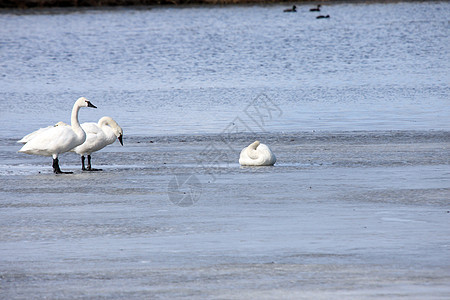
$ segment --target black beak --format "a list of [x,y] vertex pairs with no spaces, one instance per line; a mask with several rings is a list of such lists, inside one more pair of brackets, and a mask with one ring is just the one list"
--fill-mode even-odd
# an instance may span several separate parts
[[123,141],[122,136],[121,134],[118,138],[119,141],[122,146],[123,146]]
[[98,108],[96,106],[91,103],[92,102],[87,101],[88,107],[94,108]]

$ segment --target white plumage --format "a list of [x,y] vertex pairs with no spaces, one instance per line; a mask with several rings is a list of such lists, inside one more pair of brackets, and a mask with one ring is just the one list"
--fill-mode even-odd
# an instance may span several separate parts
[[21,140],[17,141],[17,143],[20,143],[25,144],[38,135],[54,127],[61,126],[71,126],[61,121],[55,124],[55,125],[42,128],[39,129],[23,137]]
[[263,144],[262,145],[259,141],[255,141],[247,147],[242,150],[240,154],[240,158],[239,161],[240,165],[245,166],[270,166],[275,164],[276,160],[275,156],[267,145]]

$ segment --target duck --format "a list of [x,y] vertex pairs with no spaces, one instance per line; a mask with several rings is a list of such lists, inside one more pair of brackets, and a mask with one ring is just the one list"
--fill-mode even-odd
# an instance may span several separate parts
[[[71,151],[81,155],[81,162],[83,171],[102,171],[102,169],[96,169],[91,167],[91,154],[102,149],[107,146],[113,143],[117,138],[123,147],[123,130],[118,124],[115,120],[107,116],[103,116],[97,123],[89,122],[81,124],[82,129],[86,132],[86,139],[84,143],[72,149]],[[85,155],[87,155],[88,162],[87,167],[85,167]]]
[[320,15],[315,18],[318,19],[330,18],[330,16],[329,15],[323,16],[325,15]]
[[294,5],[293,4],[292,8],[288,9],[286,9],[282,12],[298,12],[296,10],[296,6]]
[[319,3],[316,8],[312,8],[308,11],[313,12],[320,12],[320,8],[321,6]]
[[84,107],[97,108],[89,100],[84,97],[81,97],[74,103],[71,114],[71,126],[55,126],[36,134],[28,141],[25,144],[18,152],[27,154],[47,156],[52,156],[53,160],[52,166],[54,174],[70,174],[74,172],[62,172],[59,165],[59,160],[58,156],[63,153],[67,152],[76,147],[84,143],[86,139],[86,134],[80,125],[78,119],[78,115],[80,108]]
[[275,156],[271,150],[267,145],[261,143],[258,140],[243,149],[240,154],[239,163],[242,166],[271,166],[275,164],[276,160]]

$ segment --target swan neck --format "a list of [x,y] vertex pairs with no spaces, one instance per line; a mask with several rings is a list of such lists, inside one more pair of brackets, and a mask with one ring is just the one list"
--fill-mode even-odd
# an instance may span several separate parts
[[79,103],[75,103],[72,110],[71,119],[71,126],[73,130],[78,134],[76,135],[81,135],[79,136],[85,135],[85,133],[83,129],[81,127],[78,119],[78,115],[80,108],[81,107],[77,104]]
[[247,149],[247,155],[252,159],[257,159],[259,155],[258,156],[258,151],[254,148],[249,146]]
[[98,121],[98,125],[100,128],[106,125],[109,125],[108,119],[107,117],[103,117]]
[[114,120],[110,117],[104,116],[106,117],[103,117],[99,120],[98,125],[103,131],[107,130],[111,131],[114,136],[117,137],[122,134],[122,130],[115,120]]
[[249,144],[249,148],[254,149],[252,150],[256,150],[260,144],[260,142],[258,141],[253,142],[250,146]]

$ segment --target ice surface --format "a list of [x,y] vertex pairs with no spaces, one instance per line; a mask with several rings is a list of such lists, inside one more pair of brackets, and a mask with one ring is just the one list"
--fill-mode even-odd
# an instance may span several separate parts
[[[103,168],[104,172],[81,172],[77,155],[69,152],[60,158],[64,169],[76,171],[74,175],[53,175],[48,158],[15,155],[20,164],[7,167],[10,173],[2,175],[0,213],[0,256],[2,292],[7,298],[36,297],[65,298],[99,297],[118,298],[210,298],[214,299],[275,298],[299,299],[340,297],[345,298],[445,298],[449,291],[449,219],[450,171],[449,164],[450,138],[447,133],[382,132],[322,134],[302,133],[287,135],[261,135],[280,159],[274,167],[241,168],[237,162],[239,152],[227,151],[229,159],[222,162],[220,168],[195,162],[211,142],[220,143],[220,136],[130,137],[123,148],[117,143],[92,156],[95,166]],[[245,143],[250,137],[243,135],[229,141],[232,148]],[[170,182],[176,178],[181,188],[171,192],[174,198],[169,198]],[[1,154],[10,156],[16,146],[12,140]],[[189,205],[178,206],[177,197],[190,200]],[[201,185],[189,184],[187,176],[194,176]]]

